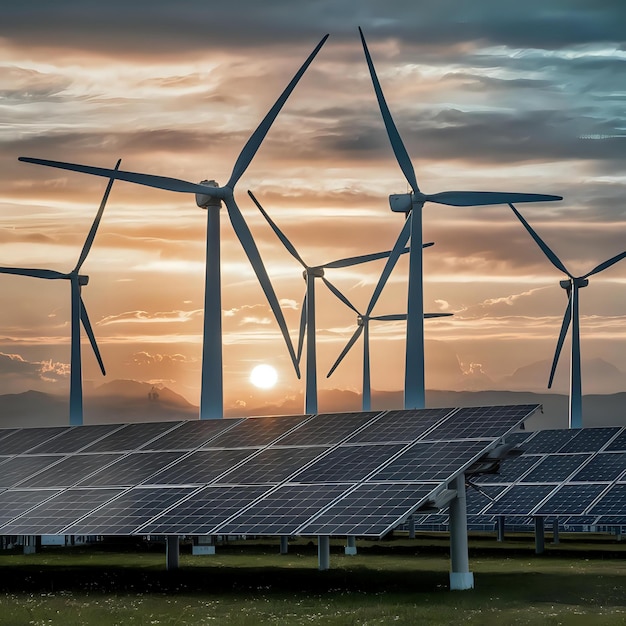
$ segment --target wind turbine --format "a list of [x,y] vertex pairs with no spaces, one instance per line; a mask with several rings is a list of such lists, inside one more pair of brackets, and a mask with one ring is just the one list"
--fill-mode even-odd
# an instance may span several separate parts
[[234,198],[234,187],[248,167],[275,119],[298,82],[327,39],[326,34],[303,64],[245,144],[236,161],[228,181],[222,188],[213,180],[205,180],[198,184],[174,178],[123,171],[118,171],[76,164],[25,157],[19,157],[22,161],[100,176],[114,178],[164,190],[196,194],[196,205],[207,210],[207,235],[201,393],[200,408],[200,419],[223,418],[223,393],[220,254],[220,220],[219,211],[224,201],[233,228],[255,272],[279,326],[298,376],[300,376],[297,359],[280,306],[249,228]]
[[[362,334],[364,339],[363,350],[362,389],[362,411],[369,411],[371,407],[371,387],[370,364],[369,333],[369,321],[407,321],[407,314],[393,314],[374,316],[372,312],[381,291],[387,281],[388,274],[383,274],[379,280],[365,313],[361,313],[348,299],[345,295],[337,291],[333,292],[342,302],[357,314],[357,327],[341,353],[327,374],[327,378],[330,377]],[[452,316],[452,313],[424,313],[424,319]],[[422,248],[430,247],[434,243],[423,244]]]
[[589,272],[579,277],[573,276],[557,256],[539,236],[514,206],[510,202],[510,206],[518,218],[552,264],[559,270],[566,274],[568,278],[559,282],[562,288],[566,290],[568,300],[554,356],[547,388],[551,388],[555,372],[567,331],[571,322],[572,328],[570,378],[569,413],[569,428],[582,428],[582,391],[579,320],[579,289],[586,287],[589,283],[588,278],[605,270],[626,257],[626,251],[619,254],[600,264]]
[[[389,257],[390,251],[375,253],[347,258],[315,266],[310,266],[306,264],[290,241],[262,207],[252,192],[247,192],[286,249],[300,264],[304,268],[303,277],[306,282],[305,294],[301,309],[301,314],[297,358],[300,363],[305,332],[307,340],[305,393],[305,412],[313,414],[318,413],[317,392],[316,331],[315,312],[315,278],[321,278],[325,285],[339,298],[343,298],[341,293],[324,275],[324,269],[343,268],[358,265],[363,263]],[[410,249],[406,248],[400,253],[406,253]]]
[[[0,273],[26,276],[51,280],[61,279],[70,281],[71,293],[71,348],[70,371],[70,425],[83,425],[82,370],[80,336],[80,323],[83,325],[103,375],[107,375],[105,369],[81,293],[82,287],[88,284],[89,277],[79,273],[82,266],[92,246],[107,201],[113,184],[113,177],[108,183],[97,213],[82,249],[77,263],[73,270],[68,273],[64,273],[53,270],[26,268],[0,267]],[[121,160],[117,161],[114,171],[118,170]]]
[[474,206],[504,204],[512,202],[532,202],[562,200],[562,196],[524,193],[467,191],[449,191],[432,194],[426,194],[420,191],[412,163],[393,120],[382,91],[362,30],[358,29],[381,113],[395,157],[411,189],[410,193],[389,195],[391,211],[407,214],[407,219],[394,249],[388,260],[388,264],[395,265],[398,251],[404,247],[410,236],[411,242],[411,250],[409,264],[409,276],[404,404],[404,408],[423,408],[425,404],[424,371],[423,285],[422,244],[422,208],[427,201],[452,206]]

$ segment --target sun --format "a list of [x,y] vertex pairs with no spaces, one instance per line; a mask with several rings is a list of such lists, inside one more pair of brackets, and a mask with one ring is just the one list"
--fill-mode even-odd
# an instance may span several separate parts
[[276,384],[278,377],[276,369],[270,365],[262,364],[253,368],[250,374],[250,382],[258,388],[265,389],[271,388]]

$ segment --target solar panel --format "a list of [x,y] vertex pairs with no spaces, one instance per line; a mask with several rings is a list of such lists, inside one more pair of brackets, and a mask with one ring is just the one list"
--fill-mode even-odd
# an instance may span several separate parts
[[30,457],[14,457],[9,459],[0,465],[0,487],[9,488],[17,484],[43,469],[51,464],[59,461],[61,457],[57,456],[34,456]]
[[606,485],[584,484],[586,485],[564,485],[554,493],[550,497],[540,508],[534,512],[538,515],[570,515],[583,514],[590,504],[606,489]]
[[626,451],[626,429],[623,429],[621,433],[605,448],[605,451]]
[[355,431],[369,422],[381,412],[371,411],[371,412],[318,414],[281,440],[280,445],[288,446],[297,445],[329,445],[338,443],[355,433]]
[[423,439],[431,441],[441,440],[446,441],[454,439],[473,438],[487,438],[500,437],[510,430],[516,427],[537,410],[538,405],[521,405],[513,406],[473,407],[461,408],[454,412],[441,424],[425,435]]
[[229,448],[238,447],[258,447],[267,445],[308,418],[305,414],[296,416],[270,417],[262,417],[248,418],[237,423],[234,427],[219,435],[209,443],[211,447]]
[[474,477],[472,481],[478,484],[509,484],[517,481],[544,457],[532,456],[521,456],[510,459],[506,459],[501,463],[499,471],[493,474],[485,474]]
[[390,411],[384,414],[384,419],[374,420],[353,436],[345,441],[349,443],[410,443],[417,439],[435,424],[443,419],[452,410],[448,408],[440,408],[438,409],[404,410]]
[[286,485],[280,487],[238,515],[230,521],[219,525],[215,530],[220,534],[253,534],[290,535],[294,533],[296,529],[337,496],[346,491],[349,485]]
[[485,443],[478,441],[458,442],[439,442],[425,443],[419,442],[407,449],[396,459],[376,473],[372,475],[371,479],[377,481],[401,481],[414,482],[423,481],[440,482],[445,481],[464,466],[468,465],[483,454],[485,449]]
[[555,489],[555,485],[514,485],[483,512],[492,515],[518,515],[523,516],[527,515],[551,492]]
[[536,432],[534,437],[524,442],[521,447],[526,454],[537,454],[556,453],[565,445],[578,434],[577,430],[546,430]]
[[60,435],[69,429],[69,427],[46,427],[42,428],[29,428],[14,430],[7,436],[0,439],[0,454],[9,454],[13,455],[23,453],[39,445],[47,440]]
[[0,534],[30,534],[34,535],[49,534],[60,534],[65,526],[117,495],[122,490],[112,489],[70,489],[63,491],[0,528]]
[[179,423],[167,422],[157,422],[155,423],[145,423],[127,424],[117,430],[88,446],[81,451],[86,452],[119,452],[136,450],[146,443],[164,432],[170,430]]
[[401,444],[366,444],[355,446],[341,446],[334,449],[292,478],[292,482],[307,483],[330,482],[352,482],[359,481],[379,467],[405,446]]
[[503,492],[506,487],[502,485],[496,486],[481,486],[479,490],[471,487],[466,490],[466,509],[468,515],[479,515],[497,496]]
[[244,464],[222,476],[216,483],[241,484],[269,484],[281,482],[309,461],[329,449],[325,447],[292,447],[288,448],[267,448],[248,460]]
[[521,480],[522,483],[535,482],[539,483],[554,482],[559,483],[563,481],[589,459],[591,455],[585,454],[571,454],[567,455],[563,454],[555,454],[543,457],[540,463]]
[[79,454],[66,457],[59,462],[41,471],[30,478],[20,483],[20,487],[27,488],[64,487],[68,487],[75,484],[80,481],[82,477],[87,476],[115,460],[120,458],[120,454],[111,453],[107,454],[93,454],[85,455]]
[[298,529],[298,534],[379,536],[396,526],[405,519],[409,512],[425,500],[436,487],[431,484],[379,484],[367,483],[359,486],[326,509],[312,521]]
[[559,451],[561,453],[589,452],[597,452],[612,438],[620,431],[620,427],[612,427],[608,428],[597,428],[579,429],[575,437],[562,447]]
[[145,534],[178,534],[201,535],[212,534],[216,526],[224,522],[269,490],[267,487],[253,486],[207,486],[184,501],[163,513],[153,521],[142,526],[137,532]]
[[114,463],[77,483],[83,487],[97,487],[132,486],[140,483],[177,459],[184,453],[181,452],[135,452],[123,457]]
[[0,493],[0,525],[3,525],[22,514],[29,509],[39,504],[45,500],[59,493],[59,490],[29,490],[13,489],[4,491]]
[[156,439],[146,444],[142,449],[145,450],[187,450],[200,447],[208,442],[220,433],[232,427],[242,419],[212,419],[210,420],[186,421],[172,431],[167,432]]
[[593,457],[591,461],[578,471],[570,480],[574,482],[598,482],[607,481],[611,482],[620,478],[626,471],[626,452],[607,452],[605,453],[600,453]]
[[29,454],[62,453],[71,453],[79,450],[111,432],[120,428],[120,424],[103,424],[99,425],[92,425],[88,428],[74,427],[65,430],[58,436],[48,440],[41,444],[29,450]]
[[177,463],[146,480],[145,484],[179,485],[192,484],[198,485],[211,482],[256,451],[249,449],[225,449],[223,450],[202,450],[196,451],[182,459]]
[[591,515],[603,515],[624,516],[626,513],[626,484],[619,483],[610,487],[599,502],[594,505],[587,513]]
[[129,535],[138,527],[146,523],[160,513],[194,491],[194,487],[174,487],[146,488],[138,487],[126,491],[119,497],[90,513],[80,520],[65,529],[66,534],[93,535],[105,534],[112,535]]

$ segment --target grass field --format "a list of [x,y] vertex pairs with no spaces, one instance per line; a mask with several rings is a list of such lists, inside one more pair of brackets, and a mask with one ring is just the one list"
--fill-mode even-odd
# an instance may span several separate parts
[[430,535],[389,541],[359,542],[357,556],[345,556],[340,541],[331,543],[331,570],[318,572],[316,545],[303,539],[290,543],[288,555],[278,555],[278,541],[233,542],[218,547],[216,556],[191,556],[188,545],[181,549],[181,569],[166,573],[163,546],[100,545],[80,548],[43,548],[38,554],[24,556],[18,549],[0,553],[0,623],[11,625],[152,625],[228,624],[243,625],[270,624],[339,624],[343,625],[392,624],[430,625],[449,624],[495,625],[522,624],[579,626],[626,624],[626,546],[607,536],[589,537],[585,544],[573,536],[563,536],[559,547],[548,544],[544,555],[535,555],[532,537],[512,537],[498,544],[493,536],[474,536],[470,542],[470,564],[476,580],[474,591],[448,591],[448,539],[444,536]]

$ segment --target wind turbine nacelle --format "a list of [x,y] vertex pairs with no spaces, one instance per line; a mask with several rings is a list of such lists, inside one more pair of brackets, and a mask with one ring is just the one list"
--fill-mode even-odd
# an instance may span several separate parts
[[[201,208],[207,209],[210,207],[221,207],[221,201],[218,197],[196,193],[196,201],[197,205]],[[199,184],[209,187],[219,188],[218,183],[214,180],[202,180]]]
[[412,203],[411,194],[390,194],[389,199],[390,207],[393,212],[407,213],[411,211],[412,207]]
[[79,275],[78,277],[78,281],[80,286],[84,286],[88,284],[89,280],[89,276],[83,275]]

